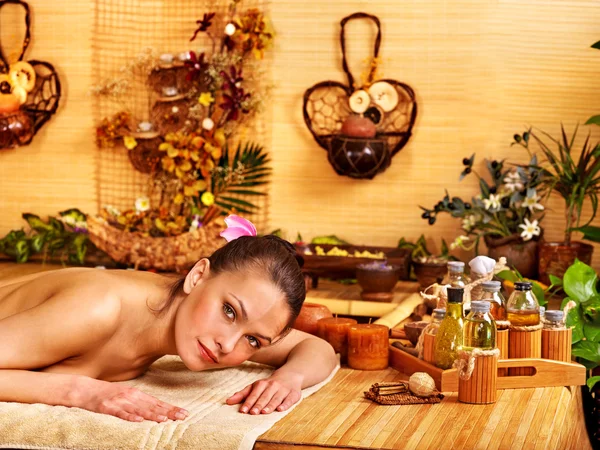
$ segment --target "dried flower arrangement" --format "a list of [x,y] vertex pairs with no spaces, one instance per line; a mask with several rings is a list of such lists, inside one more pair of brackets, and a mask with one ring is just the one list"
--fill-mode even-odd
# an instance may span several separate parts
[[[212,44],[210,51],[180,53],[177,58],[169,54],[158,55],[149,48],[120,70],[120,78],[108,80],[93,88],[93,93],[115,101],[122,108],[111,117],[103,119],[96,131],[97,144],[101,147],[124,146],[135,170],[148,174],[149,184],[148,192],[137,199],[135,208],[122,212],[112,207],[104,207],[100,214],[101,220],[113,227],[126,232],[137,232],[144,237],[174,237],[204,229],[213,219],[233,211],[252,214],[258,207],[249,199],[266,194],[259,189],[268,182],[270,160],[260,145],[251,142],[241,143],[244,129],[261,109],[268,93],[268,88],[259,82],[260,73],[259,64],[274,38],[268,20],[259,9],[240,10],[241,0],[233,0],[224,18],[211,11],[195,22],[198,26],[190,40],[194,41],[200,34],[205,34]],[[140,121],[121,104],[140,75],[146,84],[151,107],[145,121]]]

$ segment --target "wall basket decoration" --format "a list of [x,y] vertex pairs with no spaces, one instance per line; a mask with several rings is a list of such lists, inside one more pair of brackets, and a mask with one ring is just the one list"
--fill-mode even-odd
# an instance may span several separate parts
[[[392,79],[374,79],[376,74],[376,65],[381,42],[381,21],[375,16],[360,12],[344,18],[341,22],[340,42],[341,42],[343,69],[347,76],[348,85],[333,81],[320,82],[307,90],[304,95],[303,112],[305,122],[318,144],[328,152],[328,160],[339,175],[360,179],[371,179],[390,166],[392,157],[403,148],[409,139],[416,118],[417,108],[414,92],[410,86]],[[352,19],[368,19],[373,21],[377,27],[373,61],[363,86],[358,87],[349,69],[346,56],[345,25]]]
[[4,53],[0,42],[0,149],[6,149],[29,144],[35,134],[50,118],[57,111],[61,90],[60,82],[54,68],[50,63],[34,60],[24,61],[23,58],[31,40],[31,31],[30,8],[26,2],[19,0],[0,0],[0,13],[3,6],[7,4],[21,5],[25,11],[25,36],[17,61],[10,63]]

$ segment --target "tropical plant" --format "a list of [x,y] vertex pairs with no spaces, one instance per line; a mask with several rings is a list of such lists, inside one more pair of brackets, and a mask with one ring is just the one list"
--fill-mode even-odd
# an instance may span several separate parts
[[436,222],[438,213],[447,213],[452,217],[462,219],[462,229],[465,234],[461,235],[451,244],[451,248],[460,247],[467,250],[475,249],[478,253],[479,240],[483,237],[488,236],[501,237],[519,234],[525,242],[541,235],[541,229],[538,223],[542,222],[544,206],[540,203],[541,195],[539,188],[539,171],[536,158],[532,157],[530,164],[524,167],[518,166],[506,167],[505,161],[486,160],[486,168],[491,180],[487,180],[474,169],[475,153],[468,158],[463,158],[463,167],[459,180],[473,173],[478,179],[480,192],[468,202],[458,197],[451,197],[447,190],[445,196],[431,209],[420,207],[423,211],[422,216],[431,226]]
[[[600,192],[600,144],[591,144],[589,133],[585,140],[577,160],[575,144],[578,128],[577,126],[570,138],[561,124],[561,138],[557,139],[542,130],[536,131],[528,130],[521,135],[515,134],[513,145],[520,145],[528,151],[533,160],[527,169],[539,170],[539,182],[549,195],[553,192],[563,198],[565,205],[566,226],[564,236],[565,244],[570,245],[573,230],[583,232],[585,239],[600,241],[600,227],[590,226],[598,210],[598,196]],[[537,143],[545,159],[537,163],[529,147],[532,138]],[[590,203],[592,208],[591,215],[585,224],[581,226],[582,212],[587,199]]]
[[86,216],[76,208],[60,212],[58,218],[51,216],[45,221],[35,214],[26,213],[22,214],[30,228],[27,232],[23,229],[11,231],[0,240],[0,252],[15,259],[19,263],[26,263],[32,254],[42,253],[44,260],[48,257],[60,256],[60,260],[73,264],[84,264],[89,242],[87,231]]
[[[572,355],[577,357],[579,361],[589,369],[600,366],[600,295],[598,291],[600,284],[597,274],[593,268],[580,261],[576,260],[566,271],[562,280],[555,277],[552,282],[563,289],[567,296],[561,304],[561,309],[565,307],[569,301],[573,301],[576,306],[568,311],[565,322],[566,327],[572,327]],[[600,380],[600,375],[589,378],[587,383],[590,389]]]

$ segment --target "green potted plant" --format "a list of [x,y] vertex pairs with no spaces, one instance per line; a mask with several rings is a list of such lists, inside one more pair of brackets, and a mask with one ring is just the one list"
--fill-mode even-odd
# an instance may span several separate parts
[[480,193],[469,202],[457,197],[451,197],[448,193],[431,209],[422,207],[422,217],[431,225],[435,224],[438,214],[446,213],[455,218],[462,220],[462,234],[456,238],[451,248],[459,247],[479,253],[479,245],[482,237],[486,244],[489,256],[497,260],[503,256],[507,258],[507,265],[515,267],[523,275],[530,278],[535,277],[537,272],[537,247],[543,233],[540,224],[544,216],[544,207],[541,203],[541,194],[539,190],[539,171],[535,157],[530,162],[528,166],[509,165],[503,161],[486,161],[487,177],[482,176],[474,168],[475,154],[463,160],[464,168],[460,176],[460,180],[472,174],[478,178]]
[[[539,280],[546,284],[550,283],[549,274],[561,277],[576,258],[590,265],[593,249],[592,245],[578,241],[573,241],[572,236],[573,231],[584,231],[584,239],[597,240],[597,228],[590,225],[596,216],[600,186],[600,145],[590,143],[590,135],[586,138],[580,151],[575,146],[577,127],[569,138],[561,125],[561,139],[556,139],[546,132],[529,130],[521,135],[515,134],[513,144],[522,146],[531,154],[529,146],[532,139],[538,144],[544,158],[538,163],[533,161],[529,167],[540,171],[539,184],[548,195],[555,194],[563,198],[565,205],[565,214],[566,224],[563,241],[557,242],[543,242],[540,247],[539,262]],[[591,214],[582,226],[582,213],[584,206],[589,201],[591,208]]]
[[447,270],[447,263],[451,260],[456,260],[456,258],[450,255],[448,246],[444,239],[441,240],[441,254],[434,254],[428,249],[425,237],[421,235],[418,240],[414,243],[401,238],[397,247],[411,250],[411,262],[415,276],[422,290],[435,283],[440,283],[445,275]]

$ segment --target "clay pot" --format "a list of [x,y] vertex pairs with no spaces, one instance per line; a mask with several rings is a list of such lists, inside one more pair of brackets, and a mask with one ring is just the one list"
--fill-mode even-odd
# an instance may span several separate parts
[[412,262],[415,274],[421,289],[423,290],[435,283],[441,283],[447,271],[447,262],[437,263],[422,263],[413,260]]
[[356,277],[359,285],[362,287],[361,298],[367,301],[379,301],[390,302],[393,298],[393,290],[399,278],[399,266],[392,265],[388,265],[383,268],[372,268],[367,265],[359,265],[356,270]]
[[568,245],[561,242],[541,242],[539,252],[539,280],[545,284],[550,285],[549,274],[562,278],[568,267],[574,263],[576,258],[588,265],[591,264],[592,254],[594,249],[592,245],[576,241]]
[[538,260],[539,240],[541,236],[536,240],[523,241],[519,234],[514,234],[506,237],[494,237],[487,235],[484,237],[488,250],[488,256],[496,260],[503,256],[507,258],[507,265],[512,268],[514,266],[523,277],[536,279],[538,270]]
[[312,334],[316,336],[318,335],[317,323],[320,319],[333,316],[328,307],[323,305],[312,303],[304,303],[301,309],[301,311],[292,328]]

